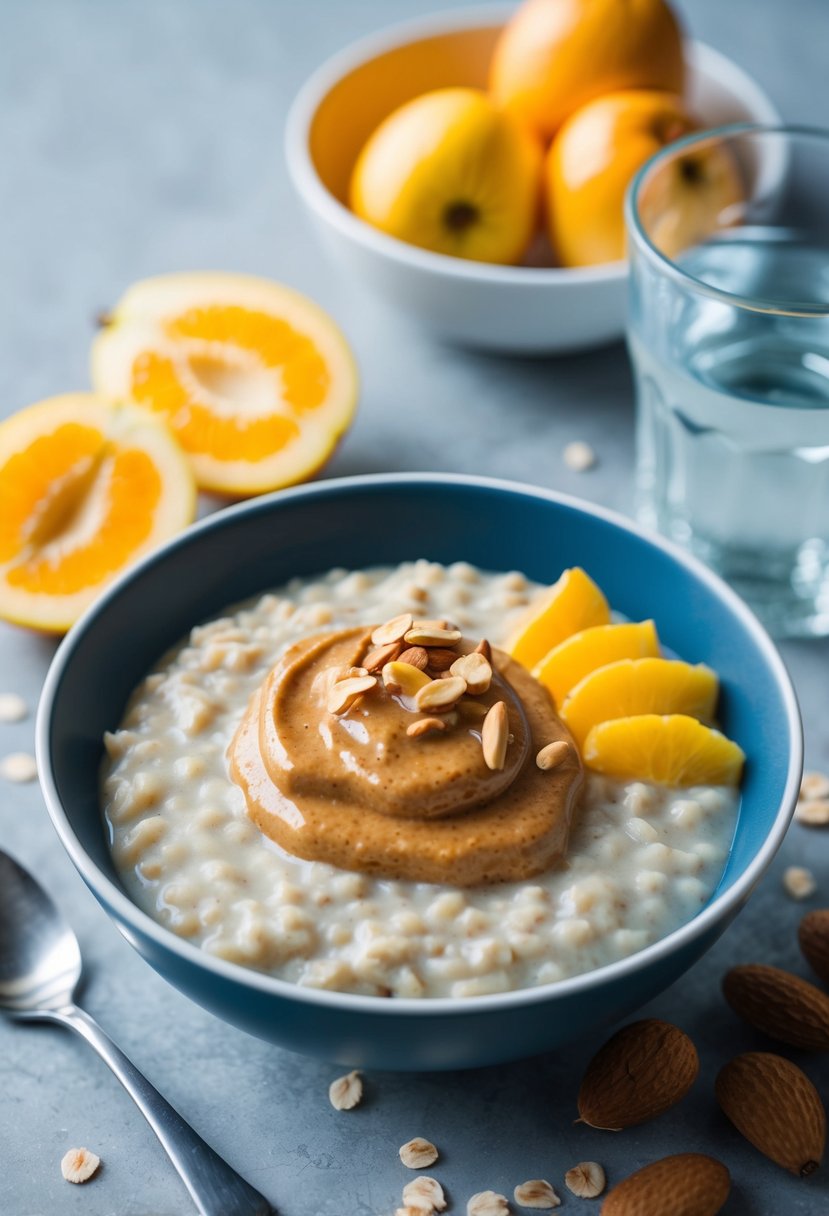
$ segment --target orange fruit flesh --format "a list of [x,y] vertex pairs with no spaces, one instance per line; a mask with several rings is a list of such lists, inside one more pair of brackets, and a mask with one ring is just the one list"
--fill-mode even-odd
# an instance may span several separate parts
[[681,714],[710,720],[713,716],[718,694],[718,681],[714,672],[703,665],[694,666],[683,662],[654,658],[621,660],[599,668],[585,677],[572,691],[561,707],[560,714],[579,745],[583,745],[590,730],[600,722],[637,715],[654,714]]
[[161,416],[190,458],[198,483],[204,488],[235,495],[253,494],[308,478],[326,461],[353,416],[357,380],[349,350],[333,323],[309,301],[279,285],[241,276],[214,274],[164,276],[135,285],[116,309],[112,323],[99,335],[93,348],[93,380],[98,390],[115,399],[132,400]]
[[574,567],[564,571],[556,584],[531,605],[525,618],[517,627],[505,648],[519,663],[531,670],[556,646],[574,633],[595,626],[608,624],[610,619],[609,606],[600,589],[580,567]]
[[738,785],[746,757],[740,747],[717,731],[686,715],[664,715],[646,714],[603,722],[593,727],[586,738],[583,753],[585,764],[591,769],[621,780],[639,779],[674,786],[711,785]]
[[62,632],[73,623],[107,581],[139,555],[187,524],[194,515],[195,492],[189,468],[167,433],[141,410],[116,408],[86,393],[49,400],[24,410],[0,426],[0,616],[49,631]]
[[598,668],[618,660],[659,656],[659,642],[653,620],[639,623],[624,623],[595,626],[576,633],[552,649],[533,670],[533,674],[549,690],[557,705],[561,705],[570,691],[586,676]]

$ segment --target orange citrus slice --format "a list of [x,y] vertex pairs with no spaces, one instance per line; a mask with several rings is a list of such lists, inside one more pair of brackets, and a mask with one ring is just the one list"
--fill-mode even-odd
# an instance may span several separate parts
[[126,292],[92,346],[92,377],[95,390],[116,401],[131,401],[154,411],[164,420],[186,452],[200,487],[237,496],[256,494],[309,479],[327,460],[354,416],[358,379],[349,346],[332,320],[310,300],[280,284],[248,276],[217,273],[169,274],[140,282]]
[[595,626],[576,633],[552,649],[533,670],[533,675],[548,688],[557,705],[561,705],[568,694],[586,675],[598,668],[619,660],[659,656],[659,642],[654,622],[649,620],[639,623],[626,623]]
[[579,745],[583,745],[590,730],[599,723],[614,719],[647,714],[684,714],[694,718],[711,719],[714,713],[718,692],[718,678],[709,667],[659,658],[645,658],[636,660],[620,660],[595,670],[576,685],[561,707],[560,715]]
[[592,627],[609,623],[610,613],[608,605],[600,589],[581,568],[575,567],[564,571],[558,581],[531,606],[527,614],[505,646],[510,655],[528,669],[532,669],[556,646],[573,633]]
[[600,723],[592,728],[586,738],[583,754],[585,764],[591,769],[622,780],[639,779],[674,786],[709,785],[735,785],[739,783],[745,758],[742,748],[719,732],[686,715],[676,714],[667,715],[645,714]]
[[188,524],[195,514],[195,486],[188,463],[169,433],[147,412],[131,406],[115,406],[89,393],[54,397],[19,412],[0,425],[0,617],[51,632],[65,632],[110,579],[130,563]]

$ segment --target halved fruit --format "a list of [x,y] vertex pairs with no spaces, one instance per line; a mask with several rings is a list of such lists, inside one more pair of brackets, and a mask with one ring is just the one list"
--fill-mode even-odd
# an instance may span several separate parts
[[354,416],[358,379],[351,351],[334,322],[310,300],[283,285],[249,276],[215,273],[170,274],[140,282],[126,292],[92,346],[92,378],[95,389],[113,400],[135,402],[159,414],[188,455],[199,486],[235,496],[252,495],[309,479],[328,459]]
[[586,675],[600,667],[619,660],[659,656],[659,642],[654,622],[649,620],[639,623],[626,623],[595,626],[576,633],[552,649],[533,670],[533,675],[548,688],[557,705],[561,705],[568,694]]
[[578,683],[561,706],[560,715],[579,745],[583,745],[590,730],[599,723],[635,715],[660,714],[680,714],[703,719],[712,719],[718,695],[718,680],[715,672],[705,666],[658,658],[645,658],[637,660],[620,660],[595,670]]
[[197,494],[190,466],[167,430],[145,411],[133,406],[115,406],[89,393],[54,397],[19,412],[0,425],[0,617],[50,632],[65,632],[107,583],[127,565],[193,521]]
[[586,739],[583,751],[584,762],[591,769],[622,780],[638,779],[674,786],[711,785],[738,785],[746,757],[740,747],[720,733],[689,716],[679,714],[665,715],[645,714],[603,722],[592,728]]
[[552,648],[574,633],[595,626],[607,624],[610,619],[609,606],[600,589],[581,568],[575,567],[564,571],[557,582],[530,607],[527,614],[505,646],[508,653],[521,664],[530,670],[546,656]]

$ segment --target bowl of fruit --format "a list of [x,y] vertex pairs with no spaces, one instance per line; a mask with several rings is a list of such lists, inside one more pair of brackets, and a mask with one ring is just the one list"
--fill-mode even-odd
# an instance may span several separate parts
[[[736,122],[780,123],[775,106],[748,74],[716,50],[684,36],[664,0],[649,0],[632,11],[615,0],[526,0],[518,9],[498,7],[446,13],[405,23],[352,44],[321,66],[301,89],[288,118],[285,155],[295,187],[339,266],[439,338],[464,345],[516,353],[556,353],[594,346],[620,338],[625,325],[627,272],[623,216],[624,190],[639,167],[662,147],[694,130]],[[739,185],[733,167],[711,157],[676,180],[676,191],[697,191],[696,210],[716,218],[734,204]]]

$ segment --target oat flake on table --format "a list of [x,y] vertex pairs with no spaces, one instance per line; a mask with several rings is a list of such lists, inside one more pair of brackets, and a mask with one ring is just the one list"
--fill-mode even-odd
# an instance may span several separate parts
[[333,1107],[337,1110],[350,1110],[357,1106],[363,1097],[363,1086],[360,1074],[355,1070],[348,1074],[336,1079],[329,1087],[329,1099]]
[[14,693],[1,693],[0,698],[0,723],[13,723],[23,720],[28,716],[29,710],[26,702],[18,695]]
[[561,1206],[561,1200],[550,1183],[544,1179],[535,1179],[524,1182],[514,1188],[514,1201],[520,1206],[527,1208],[542,1210],[550,1210]]
[[426,1176],[419,1176],[404,1186],[402,1196],[404,1205],[420,1213],[424,1213],[428,1216],[444,1211],[447,1205],[442,1186],[436,1179]]
[[27,783],[36,780],[38,774],[35,757],[28,753],[21,752],[8,754],[0,760],[0,776],[6,780],[15,783]]
[[488,1190],[474,1194],[467,1202],[467,1216],[509,1216],[510,1211],[509,1204],[505,1196],[499,1193]]
[[595,1198],[603,1192],[606,1186],[606,1176],[604,1168],[598,1162],[584,1161],[571,1168],[565,1175],[565,1184],[572,1193],[581,1198]]
[[96,1154],[85,1148],[81,1147],[68,1150],[61,1160],[60,1167],[63,1178],[70,1183],[79,1184],[86,1182],[96,1173],[100,1165],[100,1159]]
[[787,893],[795,900],[803,900],[809,898],[817,890],[817,884],[813,873],[805,867],[791,866],[784,871],[783,878],[783,884]]
[[400,1147],[398,1151],[400,1159],[407,1168],[414,1169],[420,1169],[432,1165],[438,1158],[439,1154],[435,1145],[421,1137],[415,1137]]

